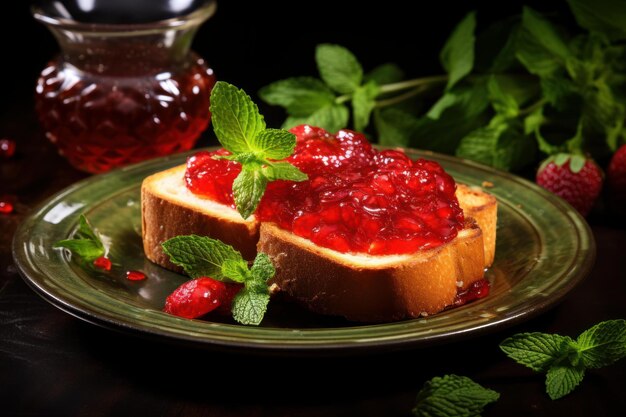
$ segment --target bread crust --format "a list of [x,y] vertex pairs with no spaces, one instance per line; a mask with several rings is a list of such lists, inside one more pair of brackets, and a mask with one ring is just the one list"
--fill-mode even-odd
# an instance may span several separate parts
[[484,250],[481,230],[473,220],[468,220],[465,227],[453,241],[430,250],[425,250],[409,255],[374,256],[345,254],[317,246],[310,241],[297,236],[270,223],[262,223],[258,250],[268,254],[276,267],[276,274],[272,281],[284,292],[310,310],[323,314],[343,316],[350,320],[368,322],[381,322],[399,320],[437,313],[453,303],[458,289],[464,289],[484,276]]
[[495,197],[478,187],[472,187],[462,184],[457,184],[457,189],[456,194],[460,207],[463,209],[465,218],[473,218],[481,229],[483,236],[485,259],[485,266],[488,267],[492,265],[494,261],[496,248],[497,210],[497,201]]
[[162,250],[161,243],[175,236],[193,234],[208,236],[222,241],[238,249],[245,259],[252,260],[256,254],[256,247],[259,237],[259,224],[253,219],[244,222],[236,211],[234,215],[227,215],[231,208],[208,200],[191,202],[167,192],[162,185],[165,180],[179,179],[174,185],[182,187],[186,191],[183,179],[185,166],[179,166],[150,176],[143,181],[141,191],[142,213],[142,232],[144,251],[149,260],[168,269],[182,272],[181,268],[171,263],[168,256]]

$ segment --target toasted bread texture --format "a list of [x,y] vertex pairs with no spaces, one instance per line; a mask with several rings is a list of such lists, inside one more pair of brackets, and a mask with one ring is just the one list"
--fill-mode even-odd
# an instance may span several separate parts
[[311,310],[322,314],[339,315],[355,321],[376,322],[391,321],[437,313],[453,303],[459,288],[466,288],[484,275],[484,257],[482,235],[475,221],[466,221],[465,227],[453,241],[430,250],[425,250],[409,255],[372,256],[361,254],[347,254],[320,247],[308,240],[297,236],[270,223],[262,223],[258,250],[269,255],[276,267],[276,275],[273,280],[281,290]]
[[144,251],[148,259],[157,264],[169,269],[181,272],[181,269],[170,262],[168,257],[162,250],[161,243],[175,236],[193,234],[209,236],[222,241],[238,249],[245,259],[252,260],[256,254],[256,247],[259,237],[259,226],[253,215],[247,220],[242,219],[237,211],[229,207],[191,193],[184,184],[185,165],[181,165],[148,177],[143,181],[141,191],[142,213],[142,231]]
[[347,254],[320,247],[309,241],[270,223],[260,223],[252,216],[244,221],[238,212],[230,207],[193,194],[186,187],[184,181],[185,166],[181,165],[153,175],[145,179],[142,185],[142,218],[144,250],[148,259],[166,268],[181,272],[180,268],[172,264],[162,250],[161,242],[178,235],[197,234],[219,239],[239,250],[246,259],[252,260],[258,250],[267,253],[274,261],[277,271],[274,282],[284,292],[313,311],[324,314],[339,315],[355,321],[378,322],[391,321],[437,313],[453,303],[458,290],[464,289],[483,277],[484,267],[492,264],[494,260],[497,210],[496,199],[480,189],[458,184],[457,196],[466,218],[465,226],[454,240],[436,248],[406,255],[371,256],[364,254]]

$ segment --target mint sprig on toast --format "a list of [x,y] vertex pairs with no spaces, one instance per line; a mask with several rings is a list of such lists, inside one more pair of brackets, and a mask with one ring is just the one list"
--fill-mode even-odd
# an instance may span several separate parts
[[232,155],[224,156],[216,156],[216,158],[236,161],[242,165],[242,171],[233,182],[233,195],[236,207],[241,216],[246,219],[255,211],[264,193],[268,183],[275,180],[303,181],[309,178],[297,168],[284,160],[293,153],[296,142],[295,135],[285,130],[266,128],[265,120],[259,112],[258,107],[244,91],[226,82],[218,81],[212,91],[210,97],[213,129],[220,143]]

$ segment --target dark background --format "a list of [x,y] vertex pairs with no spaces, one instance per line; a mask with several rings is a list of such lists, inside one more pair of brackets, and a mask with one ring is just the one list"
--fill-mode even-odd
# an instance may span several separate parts
[[[49,31],[31,19],[27,0],[3,4],[0,44],[1,52],[0,137],[10,136],[18,143],[20,175],[13,175],[21,194],[17,213],[0,219],[0,415],[25,416],[409,416],[417,393],[425,380],[448,373],[464,374],[501,393],[501,399],[485,411],[484,416],[621,416],[626,408],[624,362],[590,373],[571,396],[552,402],[545,393],[542,377],[506,358],[497,347],[504,338],[521,331],[552,332],[574,336],[599,321],[624,317],[624,281],[626,237],[622,231],[606,226],[600,217],[591,221],[598,246],[598,260],[592,274],[563,301],[561,305],[523,324],[488,335],[433,348],[354,357],[300,358],[247,356],[183,348],[102,329],[73,318],[40,299],[22,282],[10,258],[10,239],[17,224],[42,198],[87,175],[72,170],[47,144],[35,121],[32,100],[36,77],[49,59],[59,50]],[[214,67],[218,78],[240,86],[253,95],[259,88],[275,80],[296,75],[315,75],[314,46],[323,42],[339,43],[354,51],[367,70],[386,62],[397,62],[410,77],[439,74],[438,52],[453,27],[471,10],[477,9],[479,30],[498,19],[521,12],[523,2],[570,27],[575,27],[565,2],[525,1],[496,2],[408,1],[382,0],[369,8],[361,2],[331,1],[250,2],[221,0],[216,15],[199,30],[193,47]],[[261,105],[261,109],[275,126],[282,120],[282,111]],[[198,145],[207,145],[211,139],[209,134]],[[6,185],[8,176],[0,176],[0,185]],[[36,149],[40,157],[31,156],[30,149]]]
[[[573,26],[573,19],[564,1],[503,1],[494,3],[489,1],[416,1],[384,0],[368,2],[372,7],[360,1],[323,0],[278,2],[220,0],[216,14],[199,29],[193,48],[211,64],[218,78],[234,84],[253,94],[261,87],[275,80],[298,75],[315,75],[314,50],[316,44],[328,42],[344,45],[356,54],[366,71],[386,62],[395,62],[405,70],[408,78],[441,73],[438,58],[439,51],[453,28],[470,10],[478,10],[478,31],[501,18],[521,13],[523,3],[550,14],[551,18],[568,26]],[[2,50],[2,94],[1,115],[18,105],[25,104],[20,111],[30,111],[33,90],[37,76],[46,63],[58,50],[55,40],[47,29],[31,19],[28,1],[13,1],[3,13],[4,24],[0,26],[0,43]],[[282,113],[262,107],[262,112],[270,112],[280,124]],[[126,0],[132,2],[147,0]]]

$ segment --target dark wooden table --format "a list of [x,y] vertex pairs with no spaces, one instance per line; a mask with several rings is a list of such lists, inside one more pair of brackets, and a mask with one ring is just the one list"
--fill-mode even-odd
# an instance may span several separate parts
[[[590,220],[597,245],[597,262],[588,278],[557,307],[521,325],[477,338],[433,348],[344,357],[273,357],[222,353],[187,348],[100,328],[77,319],[55,308],[37,296],[22,280],[11,258],[11,240],[15,228],[34,206],[58,190],[86,176],[72,168],[58,156],[38,130],[29,107],[14,109],[0,118],[0,136],[17,140],[19,152],[14,159],[0,161],[0,194],[12,194],[18,197],[15,214],[0,215],[0,416],[361,416],[409,416],[416,396],[425,381],[435,376],[452,373],[468,376],[480,383],[501,393],[501,399],[485,411],[484,416],[622,416],[626,407],[626,360],[607,368],[589,371],[574,393],[558,401],[551,401],[544,390],[544,377],[512,362],[498,348],[498,343],[514,333],[524,331],[552,332],[574,336],[599,321],[626,317],[626,231],[596,213]],[[200,142],[201,147],[210,143],[206,138]]]

